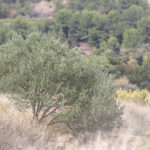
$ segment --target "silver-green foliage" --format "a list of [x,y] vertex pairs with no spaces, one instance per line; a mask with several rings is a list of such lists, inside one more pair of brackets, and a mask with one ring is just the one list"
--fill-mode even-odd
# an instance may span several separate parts
[[106,128],[115,126],[119,122],[121,112],[114,100],[114,91],[113,78],[109,75],[100,61],[86,59],[79,56],[74,50],[70,50],[67,45],[61,43],[57,40],[51,37],[46,37],[42,36],[38,33],[32,33],[24,40],[20,35],[16,35],[8,42],[0,47],[0,83],[1,91],[6,92],[11,94],[15,103],[21,108],[32,107],[34,118],[40,121],[44,121],[47,117],[49,120],[49,125],[58,122],[64,122],[72,129],[78,131],[82,129],[85,130],[90,130],[97,129],[100,127]]

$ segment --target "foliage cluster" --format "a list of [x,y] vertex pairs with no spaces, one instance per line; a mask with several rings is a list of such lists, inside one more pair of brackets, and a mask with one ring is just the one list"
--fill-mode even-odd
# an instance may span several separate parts
[[79,42],[86,41],[93,47],[95,55],[102,55],[106,56],[110,63],[115,66],[116,70],[115,72],[117,76],[125,75],[129,78],[132,83],[136,84],[142,88],[146,88],[150,89],[149,82],[150,81],[149,74],[149,58],[146,59],[143,57],[149,53],[149,39],[150,37],[149,32],[150,26],[149,19],[150,21],[149,14],[149,9],[144,9],[142,6],[132,5],[121,13],[115,9],[111,11],[106,14],[103,14],[97,11],[85,10],[78,12],[78,11],[73,13],[72,11],[64,9],[60,10],[56,15],[55,21],[57,29],[57,32],[61,38],[61,39],[69,41],[69,44],[72,46],[76,45]]
[[[61,0],[54,0],[54,2],[56,10],[57,11],[62,8],[65,8],[70,9],[73,11],[81,11],[85,9],[98,11],[102,13],[107,13],[111,11],[112,10],[117,10],[121,12],[133,5],[137,5],[144,8],[147,8],[147,5],[146,0],[125,0],[127,1],[119,0],[67,0],[67,4],[64,5]],[[16,15],[27,15],[32,16],[32,3],[34,2],[38,2],[41,0],[4,0],[0,0],[0,18],[4,18],[8,17],[8,10],[12,9],[16,11]],[[47,0],[50,1],[52,0]]]
[[99,11],[103,13],[108,13],[109,11],[117,9],[117,10],[122,11],[128,8],[133,5],[137,5],[143,7],[147,7],[147,1],[143,0],[68,0],[68,8],[75,10],[82,10],[84,9],[95,10]]
[[100,128],[105,129],[110,129],[120,124],[120,120],[121,110],[118,106],[115,100],[115,87],[113,83],[113,77],[107,71],[102,62],[95,59],[84,59],[73,50],[68,48],[65,44],[61,45],[59,41],[54,38],[43,36],[37,32],[29,35],[24,39],[20,36],[17,35],[13,36],[12,40],[8,42],[0,47],[0,85],[1,91],[11,94],[14,101],[19,107],[21,109],[31,107],[33,112],[34,119],[35,119],[41,122],[48,118],[48,125],[61,122],[66,123],[73,131],[88,130],[95,130]]
[[0,45],[4,44],[7,41],[12,37],[12,34],[17,33],[21,35],[21,36],[25,38],[28,34],[34,31],[39,31],[43,33],[47,33],[53,30],[54,26],[54,25],[53,21],[46,18],[26,18],[22,16],[18,16],[17,18],[13,19],[1,19],[0,22],[0,27],[1,25],[0,32]]

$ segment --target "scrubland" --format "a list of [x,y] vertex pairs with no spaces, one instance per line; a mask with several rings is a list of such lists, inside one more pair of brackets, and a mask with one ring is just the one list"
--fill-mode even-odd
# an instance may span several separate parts
[[31,110],[26,110],[28,111],[22,112],[18,111],[12,103],[8,99],[5,94],[0,94],[0,149],[3,150],[92,150],[149,150],[150,148],[150,107],[146,105],[137,104],[131,101],[122,101],[120,105],[124,106],[124,112],[122,117],[123,119],[123,126],[119,129],[115,129],[110,133],[103,133],[103,131],[99,131],[96,133],[81,133],[77,135],[73,134],[64,124],[60,124],[54,125],[48,128],[43,124],[39,124],[32,120],[32,114]]

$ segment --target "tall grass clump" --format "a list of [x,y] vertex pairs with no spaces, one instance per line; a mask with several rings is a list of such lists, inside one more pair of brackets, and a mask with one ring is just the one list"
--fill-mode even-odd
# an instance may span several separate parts
[[149,105],[150,103],[150,99],[148,99],[149,92],[146,90],[136,91],[138,90],[132,90],[130,89],[129,91],[120,89],[117,94],[117,98],[119,101],[126,100],[136,102],[143,104],[145,104]]

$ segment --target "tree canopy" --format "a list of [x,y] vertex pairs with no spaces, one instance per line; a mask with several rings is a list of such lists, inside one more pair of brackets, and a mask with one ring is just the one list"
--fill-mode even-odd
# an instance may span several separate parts
[[73,131],[88,130],[95,130],[100,128],[107,129],[117,126],[120,122],[121,111],[114,99],[115,89],[113,82],[113,77],[109,74],[100,60],[87,58],[83,59],[75,51],[70,49],[65,44],[61,45],[59,41],[51,37],[44,37],[38,33],[31,33],[25,40],[20,36],[16,35],[8,42],[0,47],[0,67],[1,65],[0,74],[0,86],[2,91],[11,94],[13,100],[18,105],[20,109],[31,107],[33,111],[33,116],[40,122],[48,118],[48,125],[50,125],[59,122],[65,122]]

